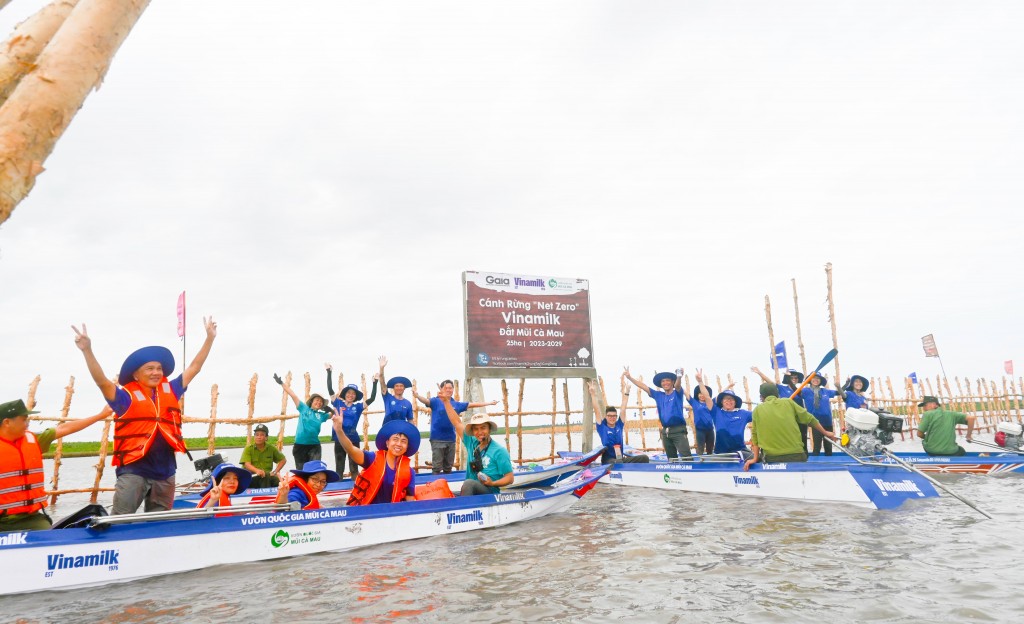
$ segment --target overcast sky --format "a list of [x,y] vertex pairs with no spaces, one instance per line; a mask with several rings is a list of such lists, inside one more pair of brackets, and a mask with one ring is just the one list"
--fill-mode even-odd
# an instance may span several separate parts
[[[938,361],[922,357],[921,336],[934,332],[948,375],[999,377],[1008,358],[1024,371],[1021,196],[1024,189],[1024,5],[1016,2],[378,2],[154,1],[120,49],[101,89],[90,96],[48,161],[32,193],[0,228],[0,343],[0,399],[21,398],[39,373],[41,410],[57,413],[69,375],[78,379],[72,416],[93,413],[101,403],[69,326],[85,322],[108,375],[138,346],[163,343],[179,355],[174,304],[182,289],[189,294],[189,358],[202,342],[202,315],[214,315],[221,333],[189,396],[208,396],[210,384],[220,385],[220,415],[244,417],[248,378],[260,374],[257,415],[280,410],[271,372],[314,372],[314,390],[323,391],[322,363],[329,360],[349,377],[374,371],[379,354],[390,356],[389,374],[404,374],[426,384],[463,375],[462,270],[590,279],[595,363],[614,388],[623,364],[648,377],[656,369],[705,367],[710,373],[742,375],[754,364],[769,369],[763,297],[772,298],[775,334],[798,364],[790,278],[798,280],[804,341],[811,368],[831,346],[823,265],[833,262],[841,371],[874,376],[939,373]],[[3,33],[45,3],[16,0],[0,13]],[[537,381],[531,394],[550,403],[549,388]]]

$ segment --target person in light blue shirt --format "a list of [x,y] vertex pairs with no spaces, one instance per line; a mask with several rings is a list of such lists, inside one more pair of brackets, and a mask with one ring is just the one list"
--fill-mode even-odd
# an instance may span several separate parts
[[624,377],[649,395],[656,405],[661,426],[660,434],[667,457],[671,460],[679,457],[686,458],[692,457],[690,444],[688,440],[687,425],[683,411],[683,406],[687,399],[681,388],[682,368],[678,369],[676,373],[664,372],[654,374],[653,383],[660,388],[654,389],[632,377],[628,367],[624,368]]
[[319,437],[322,424],[333,417],[335,410],[321,395],[315,393],[305,402],[301,401],[296,393],[291,389],[290,384],[281,379],[278,375],[274,373],[274,380],[280,384],[284,390],[292,399],[299,413],[298,423],[293,448],[293,457],[297,466],[303,466],[308,462],[321,459],[322,453],[322,447]]
[[497,424],[484,413],[474,414],[468,423],[464,423],[454,409],[451,400],[446,396],[440,396],[440,400],[453,427],[461,438],[467,451],[468,462],[465,479],[460,492],[460,496],[468,496],[495,493],[499,492],[499,488],[514,483],[513,467],[507,450],[490,437],[497,429]]

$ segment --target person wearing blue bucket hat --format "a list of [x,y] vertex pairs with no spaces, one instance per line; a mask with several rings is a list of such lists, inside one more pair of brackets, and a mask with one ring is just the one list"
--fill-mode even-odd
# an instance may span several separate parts
[[752,415],[750,411],[741,409],[744,401],[731,389],[732,383],[717,396],[713,415],[716,433],[714,453],[749,453],[745,440],[745,433],[748,426],[752,421]]
[[679,457],[688,458],[692,456],[687,430],[687,425],[683,410],[683,406],[686,398],[681,386],[682,368],[677,369],[676,373],[664,372],[654,374],[653,383],[660,388],[655,390],[630,375],[629,367],[624,367],[624,377],[649,395],[655,403],[661,425],[660,434],[667,457],[671,460]]
[[169,380],[175,365],[173,354],[163,346],[144,347],[131,353],[121,366],[116,384],[105,374],[92,349],[91,339],[84,324],[80,331],[74,326],[76,346],[82,351],[90,374],[109,405],[116,414],[112,465],[116,467],[116,481],[111,514],[133,514],[145,502],[145,512],[171,510],[175,493],[176,453],[188,453],[181,431],[180,399],[207,359],[217,334],[217,325],[212,318],[203,317],[206,339],[191,362],[178,377]]
[[403,420],[394,420],[384,424],[377,434],[375,442],[378,452],[364,451],[354,445],[343,433],[344,419],[337,414],[333,421],[335,430],[339,432],[339,439],[349,457],[363,468],[355,480],[352,491],[347,503],[351,506],[408,501],[415,500],[415,472],[412,468],[410,458],[418,451],[421,437],[419,431],[413,424]]
[[298,502],[303,510],[320,509],[318,496],[324,489],[327,484],[340,481],[340,475],[334,471],[330,470],[325,462],[318,459],[305,462],[300,469],[291,469],[292,476],[287,480],[282,480],[278,488],[277,503]]
[[[804,407],[802,394],[794,394],[797,389],[798,385],[802,383],[804,379],[804,374],[794,369],[787,369],[783,375],[781,384],[776,384],[779,398],[784,399],[790,398],[799,406]],[[770,379],[756,366],[752,366],[751,371],[758,375],[761,379],[763,383],[776,383]],[[800,424],[800,431],[804,446],[806,451],[808,436],[808,426]]]
[[[403,420],[411,422],[413,418],[413,406],[411,402],[403,397],[404,391],[413,385],[407,377],[397,376],[387,380],[382,397],[384,404],[384,424],[393,420]],[[379,376],[381,380],[387,379],[384,371],[389,359],[382,355],[379,359]]]
[[203,508],[209,506],[231,506],[231,495],[243,493],[249,486],[253,475],[246,469],[231,463],[221,463],[213,469],[209,483],[204,490],[203,495],[196,508]]
[[[337,411],[343,418],[343,432],[353,444],[358,447],[361,443],[361,438],[358,432],[358,424],[362,414],[367,407],[375,401],[378,387],[379,377],[376,373],[373,378],[372,390],[369,398],[363,401],[363,394],[356,384],[348,384],[335,394],[333,390],[333,369],[330,363],[326,363],[328,393],[331,395],[331,403]],[[331,431],[337,472],[344,476],[346,460],[348,462],[350,475],[353,479],[358,475],[359,466],[347,456],[336,431],[332,427]]]
[[693,391],[693,396],[688,401],[692,410],[697,454],[709,454],[714,452],[715,440],[715,427],[712,412],[714,405],[712,393],[704,381],[702,369],[698,369],[695,375],[697,383]]
[[[804,406],[819,422],[825,431],[833,433],[833,419],[831,402],[839,393],[826,387],[828,381],[827,376],[821,373],[817,373],[812,376],[807,387],[800,391]],[[812,455],[817,456],[821,454],[822,447],[824,443],[824,453],[827,457],[832,455],[832,443],[815,429],[812,433]]]
[[840,389],[840,394],[845,403],[847,409],[856,408],[867,408],[867,400],[864,394],[869,387],[869,382],[865,377],[855,374],[848,378]]

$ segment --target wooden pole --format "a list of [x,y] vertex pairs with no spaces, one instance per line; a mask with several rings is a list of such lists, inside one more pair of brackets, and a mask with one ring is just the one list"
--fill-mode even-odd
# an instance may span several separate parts
[[0,225],[9,218],[13,210],[30,192],[38,175],[44,170],[43,164],[91,91],[99,86],[114,55],[148,4],[150,0],[80,0],[37,58],[36,67],[22,78],[0,108]]
[[[28,410],[33,410],[36,405],[36,392],[41,380],[41,378],[38,374],[29,384],[28,394],[25,402]],[[0,194],[2,194],[1,190]]]
[[[62,461],[63,442],[63,438],[58,438],[53,457],[53,473],[51,481],[51,490],[54,492],[51,496],[50,505],[56,504],[57,496],[56,492],[59,488],[59,473]],[[60,415],[61,420],[68,417],[72,397],[74,393],[74,387],[75,377],[71,376],[68,384],[65,388],[65,395]]]
[[254,415],[256,388],[258,380],[258,376],[255,372],[250,379],[249,384],[249,390],[247,400],[248,411],[247,414],[246,437],[246,446],[252,444],[253,440],[253,424],[252,420]]
[[510,447],[510,425],[509,402],[508,390],[506,380],[502,378],[501,383],[501,387],[503,408],[505,428],[505,447],[507,451]]
[[[0,106],[4,102],[24,75],[35,68],[37,58],[64,22],[78,0],[57,0],[45,6],[23,22],[18,24],[10,36],[0,49]],[[9,0],[2,0],[0,7],[6,5]]]
[[[832,264],[830,262],[826,264],[825,269],[827,280],[827,301],[833,348],[838,352],[837,328],[833,292],[833,285]],[[840,431],[845,427],[845,405],[842,401],[838,401],[837,409]],[[839,357],[837,354],[834,359],[835,375],[835,382],[838,387],[842,383],[840,370]]]
[[570,414],[570,408],[568,386],[567,379],[563,379],[563,394],[565,422],[567,440],[568,450],[572,451],[571,429]]
[[771,360],[773,366],[774,378],[777,385],[780,381],[778,364],[775,346],[776,345],[774,337],[771,315],[770,299],[768,295],[765,295],[765,310],[768,334],[770,345]]
[[[638,391],[637,396],[637,411],[640,421],[641,427],[640,431],[641,439],[641,445],[643,450],[647,450],[648,448],[646,441],[646,420],[643,402],[643,391]],[[643,381],[642,375],[639,380]]]
[[[282,389],[282,394],[280,416],[281,416],[280,427],[277,438],[277,449],[283,450],[286,429],[287,415],[287,403],[289,398],[287,393]],[[286,375],[285,382],[290,386],[292,378],[292,373],[289,371]],[[295,468],[301,469],[301,465]]]
[[627,416],[628,401],[630,392],[632,385],[628,383],[624,376],[620,376],[620,412],[624,425],[624,442],[629,445],[629,422]]
[[555,455],[555,432],[557,413],[557,379],[553,378],[551,390],[552,400],[551,423],[550,450],[550,456],[553,464],[553,459]]
[[522,418],[522,410],[525,382],[525,378],[521,378],[519,386],[517,408],[516,412],[517,416],[517,424],[518,464],[522,466],[523,458]]
[[796,283],[795,278],[791,279],[793,290],[794,307],[795,311],[796,327],[799,351],[801,362],[801,371],[807,373],[807,367],[804,344],[802,340],[802,334],[801,329],[799,308]]
[[95,466],[96,474],[90,500],[91,505],[97,503],[101,480],[104,470],[108,449],[108,441],[113,419],[109,418],[104,420],[104,425],[100,441],[98,460]]
[[217,406],[219,393],[217,384],[213,384],[211,388],[211,402],[210,417],[211,421],[209,425],[208,434],[208,445],[207,452],[208,456],[214,454],[216,449],[216,439],[215,430],[217,422]]

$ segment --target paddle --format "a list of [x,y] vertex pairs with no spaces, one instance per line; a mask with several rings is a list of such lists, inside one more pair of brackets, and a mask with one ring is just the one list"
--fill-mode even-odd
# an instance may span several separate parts
[[831,349],[824,357],[814,371],[808,375],[806,377],[802,383],[800,384],[789,398],[792,399],[798,395],[804,387],[808,385],[812,378],[818,374],[818,372],[834,359],[838,354],[838,349]]
[[[931,477],[894,455],[890,450],[882,448],[883,453],[899,466],[911,472],[918,474],[935,486],[964,503],[987,518],[992,520],[992,516],[979,508],[973,503],[961,496],[957,494]],[[877,465],[877,463],[869,464],[849,451],[839,443],[832,444],[857,462],[864,465]]]

